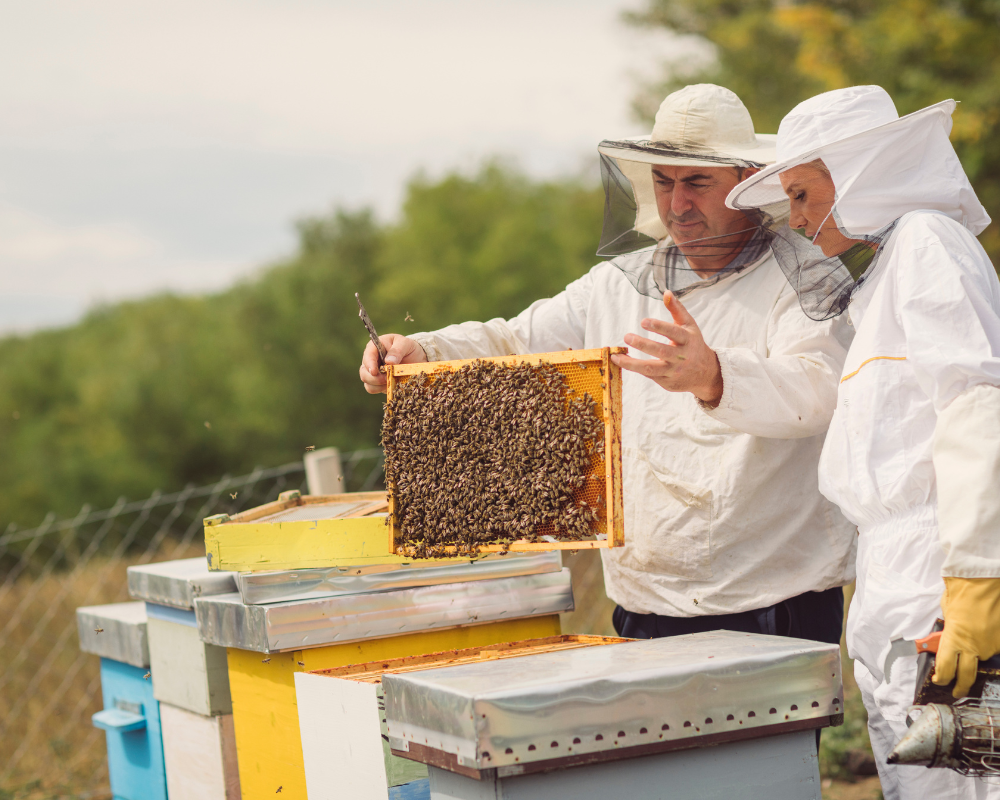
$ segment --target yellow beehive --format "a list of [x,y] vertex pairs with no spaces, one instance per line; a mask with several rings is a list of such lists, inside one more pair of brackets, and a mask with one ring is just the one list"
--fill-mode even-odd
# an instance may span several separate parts
[[393,555],[386,519],[387,501],[385,492],[363,492],[324,496],[302,496],[298,490],[281,493],[278,500],[231,516],[223,514],[205,518],[205,541],[209,570],[249,572],[340,566],[362,568],[375,565],[408,563],[413,560]]
[[554,614],[450,629],[428,631],[387,638],[367,640],[272,654],[228,648],[228,665],[241,790],[244,800],[264,800],[278,796],[306,800],[306,782],[294,677],[296,672],[324,670],[360,663],[414,656],[452,649],[472,648],[526,639],[558,636],[560,632],[559,616]]
[[[593,458],[586,482],[573,496],[573,501],[599,507],[593,540],[538,541],[516,540],[507,545],[495,544],[479,546],[479,552],[570,550],[623,546],[624,542],[621,472],[621,371],[611,360],[611,354],[626,353],[625,348],[603,348],[539,354],[386,366],[388,400],[392,399],[396,386],[417,375],[439,373],[458,369],[479,360],[510,366],[525,364],[550,364],[565,376],[569,391],[579,397],[588,393],[595,403],[595,410],[604,423],[604,456]],[[391,525],[391,553],[400,554],[404,552],[401,533],[395,525]],[[389,484],[389,520],[394,521],[394,487]],[[556,531],[540,527],[534,533],[556,538]]]

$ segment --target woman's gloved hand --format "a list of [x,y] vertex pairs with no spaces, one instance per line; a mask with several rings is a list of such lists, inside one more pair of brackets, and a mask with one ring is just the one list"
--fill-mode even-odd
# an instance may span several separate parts
[[958,676],[952,696],[959,698],[968,695],[975,680],[979,661],[988,659],[1000,651],[1000,578],[986,578],[968,579],[953,577],[944,577],[945,591],[942,602],[945,623],[936,658],[936,667],[932,682],[938,685],[947,685]]

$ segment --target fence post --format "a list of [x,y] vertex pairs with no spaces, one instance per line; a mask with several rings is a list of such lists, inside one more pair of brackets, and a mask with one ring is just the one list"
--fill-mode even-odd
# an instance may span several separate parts
[[334,447],[329,447],[305,453],[304,462],[309,495],[328,495],[346,492],[342,465],[339,450]]

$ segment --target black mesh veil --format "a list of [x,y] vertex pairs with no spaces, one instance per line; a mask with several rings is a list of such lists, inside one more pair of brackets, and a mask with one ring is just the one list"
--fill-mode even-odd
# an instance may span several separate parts
[[[798,297],[805,315],[817,321],[833,318],[846,310],[853,292],[874,272],[883,245],[894,229],[894,222],[872,235],[856,236],[845,231],[834,209],[832,217],[844,235],[855,242],[846,252],[829,257],[799,229],[789,228],[787,200],[758,207],[747,205],[740,208],[747,220],[745,228],[725,235],[674,243],[657,215],[650,171],[657,162],[650,159],[649,143],[623,142],[601,142],[619,150],[618,158],[601,153],[601,173],[605,194],[604,223],[597,255],[611,260],[641,294],[659,299],[667,289],[679,297],[695,289],[713,285],[760,262],[772,253]],[[690,163],[718,167],[761,166],[750,162],[738,164],[699,153],[689,153]],[[698,261],[732,254],[724,267],[708,270]],[[671,148],[669,163],[682,163],[683,152]],[[642,154],[633,162],[620,152],[627,148]],[[654,143],[657,154],[668,145]]]
[[[601,154],[602,181],[605,191],[604,223],[597,256],[615,259],[611,262],[622,270],[640,293],[659,299],[668,288],[679,297],[695,288],[711,285],[756,263],[767,253],[774,220],[769,212],[784,215],[784,208],[745,211],[746,225],[736,231],[723,235],[688,241],[680,246],[671,240],[659,218],[652,192],[651,170],[655,163],[621,160]],[[733,256],[724,267],[709,270],[704,265],[704,260]],[[741,165],[719,159],[708,162],[711,166],[737,168]],[[688,158],[695,164],[705,164],[706,154],[689,154]],[[670,156],[680,160],[680,151],[670,150]],[[636,186],[646,193],[644,197],[636,198]],[[657,153],[666,146],[656,143]],[[613,258],[631,253],[630,258]]]
[[636,229],[638,206],[630,180],[625,176],[615,160],[601,154],[601,177],[605,194],[604,215],[602,234],[597,253],[600,257],[612,257],[655,246],[657,239]]
[[771,248],[779,265],[798,296],[801,308],[809,318],[819,321],[833,318],[846,310],[854,293],[874,272],[885,243],[891,235],[896,225],[895,220],[878,232],[860,237],[850,234],[840,226],[841,233],[856,241],[844,253],[829,257],[805,235],[803,230],[785,227],[776,231],[771,243]]
[[[806,236],[803,229],[782,228],[776,230],[770,246],[779,265],[797,294],[804,314],[817,321],[833,318],[846,310],[855,291],[874,273],[885,244],[891,236],[898,220],[893,220],[877,231],[867,234],[857,234],[848,230],[838,214],[837,207],[838,197],[828,215],[842,235],[853,242],[846,251],[838,255],[828,256]],[[773,202],[774,197],[783,194],[779,171],[751,185],[740,193],[737,207],[745,212],[759,204]]]

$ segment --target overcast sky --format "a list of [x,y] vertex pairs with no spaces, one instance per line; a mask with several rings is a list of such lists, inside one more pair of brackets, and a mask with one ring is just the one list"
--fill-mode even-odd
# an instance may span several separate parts
[[642,34],[619,23],[620,11],[639,0],[365,0],[174,0],[155,4],[141,0],[0,0],[0,333],[70,323],[92,304],[169,289],[192,292],[216,289],[295,248],[293,220],[338,206],[374,205],[384,220],[395,215],[405,180],[420,168],[434,175],[454,167],[470,169],[492,154],[511,156],[538,177],[577,172],[595,156],[595,144],[604,137],[644,132],[630,116],[629,102],[639,80],[658,74],[660,63],[692,49],[661,34]]

